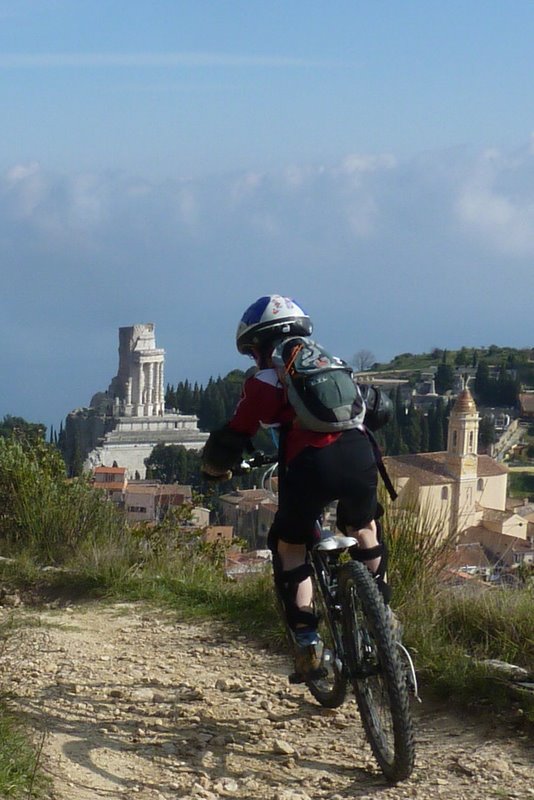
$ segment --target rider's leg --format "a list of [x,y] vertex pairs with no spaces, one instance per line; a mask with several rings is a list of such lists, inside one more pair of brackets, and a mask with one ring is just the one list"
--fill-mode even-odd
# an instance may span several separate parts
[[293,631],[307,629],[316,634],[318,621],[313,609],[313,584],[311,579],[312,569],[307,557],[307,552],[312,545],[316,534],[316,521],[323,509],[313,466],[316,458],[315,448],[309,448],[310,452],[304,452],[294,458],[287,469],[280,485],[278,509],[269,533],[268,545],[273,554],[273,567],[275,584],[284,604],[288,624]]
[[295,631],[302,629],[314,630],[317,626],[317,618],[313,611],[313,587],[311,579],[311,568],[306,559],[306,546],[302,544],[289,543],[284,540],[278,539],[270,544],[273,554],[273,571],[274,581],[283,604],[286,617],[289,627]]
[[295,673],[291,676],[291,680],[302,681],[320,669],[320,639],[317,632],[318,619],[313,609],[313,585],[311,579],[312,569],[306,558],[307,548],[305,544],[288,542],[275,536],[275,526],[271,529],[270,544],[273,555],[273,569],[275,585],[283,604],[287,624],[293,632],[295,644]]
[[[313,597],[313,588],[311,579],[306,569],[302,569],[306,564],[306,546],[303,544],[292,544],[281,539],[278,542],[278,555],[280,558],[283,574],[291,581],[291,577],[302,578],[294,583],[294,603],[297,609],[303,612],[308,612],[313,613],[312,605]],[[303,622],[297,622],[295,627],[303,626]]]
[[387,582],[387,567],[388,553],[387,546],[381,535],[380,520],[374,520],[363,527],[357,528],[347,525],[345,530],[358,541],[358,546],[350,549],[350,553],[352,558],[363,563],[367,566],[374,578],[386,604],[391,600],[391,590]]
[[[362,551],[362,555],[367,550],[373,550],[379,546],[377,531],[377,526],[375,520],[372,520],[367,526],[357,529],[348,525],[346,529],[349,536],[353,536],[358,541],[358,549]],[[367,559],[361,558],[363,562],[374,575],[376,573],[380,565],[382,554],[377,552],[377,556],[372,558],[373,552],[369,553]]]

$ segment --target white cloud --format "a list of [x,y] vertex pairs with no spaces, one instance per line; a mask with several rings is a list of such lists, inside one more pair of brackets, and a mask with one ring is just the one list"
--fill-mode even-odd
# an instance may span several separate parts
[[[28,341],[62,342],[62,351],[50,346],[50,361],[39,365],[40,396],[35,398],[37,420],[45,394],[55,395],[53,419],[68,411],[64,392],[100,372],[104,358],[114,362],[102,372],[101,385],[106,386],[114,369],[116,327],[140,321],[155,321],[168,354],[168,380],[201,379],[238,365],[232,339],[239,314],[256,297],[270,290],[294,295],[314,316],[321,340],[344,356],[366,346],[379,358],[427,347],[498,342],[527,346],[524,321],[531,312],[534,241],[534,156],[529,146],[510,155],[490,151],[475,158],[464,152],[430,153],[403,163],[387,155],[351,155],[332,165],[293,165],[275,172],[251,172],[193,180],[154,181],[118,173],[63,175],[51,173],[35,163],[16,164],[0,178],[0,264],[11,289],[0,297],[0,339],[10,343],[12,363],[28,363]],[[502,308],[502,278],[511,262],[519,291],[510,291]],[[12,334],[22,326],[26,332],[24,347]],[[65,376],[60,390],[54,376],[58,370]],[[17,403],[10,401],[9,412],[17,412]],[[75,403],[88,402],[84,392]],[[477,303],[483,285],[484,302]]]
[[465,180],[460,190],[455,207],[459,220],[468,234],[478,239],[482,247],[499,252],[507,256],[521,257],[534,254],[534,185],[524,178],[532,178],[534,167],[534,154],[530,147],[525,151],[508,157],[495,150],[486,151]]
[[34,161],[25,164],[17,164],[8,169],[6,173],[6,181],[10,184],[14,184],[40,172],[40,166],[38,162]]
[[489,148],[475,160],[461,160],[450,169],[445,155],[436,154],[433,162],[427,154],[422,162],[400,163],[390,154],[351,154],[335,165],[292,165],[278,172],[248,172],[235,176],[220,176],[209,179],[156,182],[132,178],[121,173],[65,175],[47,173],[37,162],[14,164],[0,180],[0,201],[5,224],[15,219],[53,245],[97,248],[113,246],[113,241],[126,237],[134,248],[138,239],[145,247],[163,241],[172,249],[190,245],[190,235],[208,245],[222,236],[237,243],[257,231],[265,248],[265,236],[274,242],[287,241],[288,252],[302,239],[318,249],[335,246],[335,241],[372,240],[379,232],[387,238],[406,227],[416,232],[414,242],[421,245],[450,226],[483,250],[516,257],[534,254],[534,156],[529,147],[507,156]]
[[233,181],[230,192],[231,197],[233,202],[238,203],[253,195],[261,186],[264,176],[262,173],[256,172],[247,172]]
[[7,208],[15,218],[32,218],[45,197],[47,189],[45,176],[38,162],[30,162],[26,164],[17,164],[8,169],[0,186],[7,195]]
[[397,161],[393,155],[389,154],[372,155],[360,154],[351,154],[344,159],[341,166],[341,171],[346,174],[351,175],[357,173],[373,172],[386,169],[392,169],[397,165]]

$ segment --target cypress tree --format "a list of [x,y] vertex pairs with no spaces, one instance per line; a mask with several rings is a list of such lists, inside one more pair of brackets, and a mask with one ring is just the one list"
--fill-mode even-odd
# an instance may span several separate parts
[[422,429],[420,416],[420,412],[411,404],[409,408],[406,417],[405,425],[401,428],[404,441],[409,453],[417,453],[421,452],[422,438]]
[[445,450],[444,425],[444,418],[445,414],[444,409],[445,405],[441,398],[429,414],[428,422],[429,436],[428,448],[430,452],[440,452]]
[[422,412],[420,415],[421,435],[420,452],[429,452],[429,429],[428,416]]
[[488,397],[490,380],[489,373],[489,369],[487,363],[484,361],[480,361],[477,368],[474,385],[475,393],[479,402],[486,403]]

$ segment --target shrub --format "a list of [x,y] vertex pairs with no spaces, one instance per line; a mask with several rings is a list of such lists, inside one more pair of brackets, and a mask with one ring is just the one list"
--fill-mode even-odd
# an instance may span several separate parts
[[40,441],[28,449],[18,441],[0,439],[0,501],[3,511],[0,517],[0,546],[8,556],[25,551],[39,563],[62,565],[81,549],[94,548],[99,543],[108,546],[110,542],[120,540],[124,535],[124,523],[114,506],[110,503],[84,479],[66,480],[62,459],[54,448]]

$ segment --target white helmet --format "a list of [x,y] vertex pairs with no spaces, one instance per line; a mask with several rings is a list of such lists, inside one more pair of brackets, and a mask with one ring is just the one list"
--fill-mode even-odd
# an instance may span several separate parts
[[238,351],[243,354],[251,354],[254,349],[262,350],[265,345],[287,336],[307,336],[311,334],[313,326],[309,317],[299,305],[289,298],[278,295],[270,295],[261,297],[246,309],[239,323],[236,335],[236,343]]

